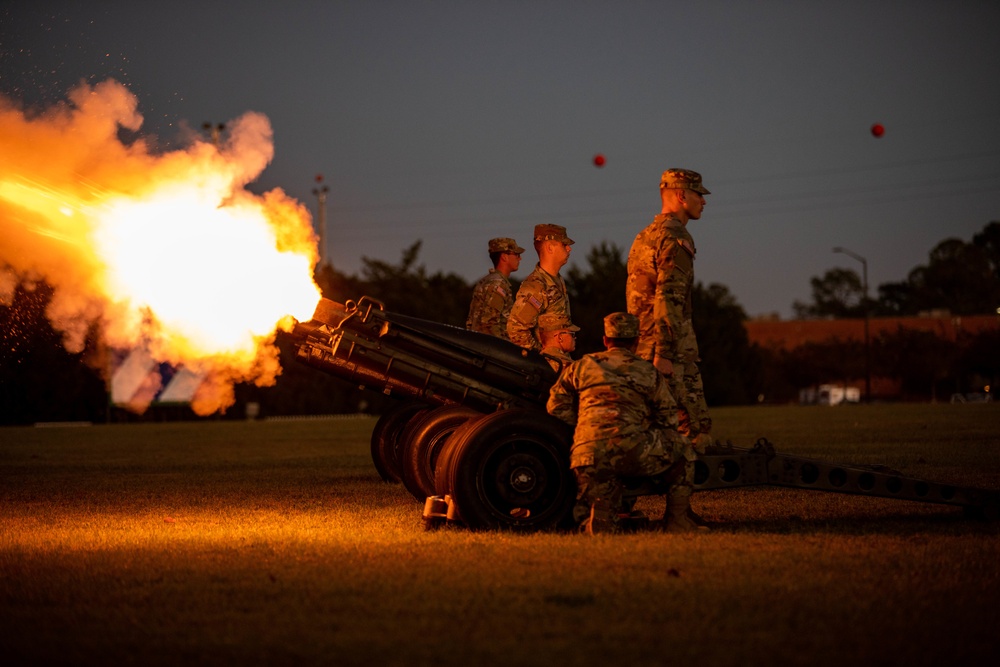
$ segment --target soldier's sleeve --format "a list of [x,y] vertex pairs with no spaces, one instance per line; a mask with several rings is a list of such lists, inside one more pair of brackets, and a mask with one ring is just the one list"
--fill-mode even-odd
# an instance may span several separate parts
[[535,336],[533,331],[537,325],[538,316],[544,306],[537,294],[527,282],[522,284],[515,299],[507,325],[507,333],[510,340],[521,347],[528,349],[541,350],[540,342]]
[[683,321],[684,303],[686,297],[686,291],[682,283],[683,276],[676,275],[676,255],[681,249],[676,239],[668,238],[661,247],[657,260],[656,288],[653,303],[653,319],[655,334],[655,354],[672,361],[678,357],[679,327]]
[[466,329],[473,330],[477,330],[476,324],[477,324],[479,317],[479,285],[477,284],[474,289],[466,322]]
[[639,318],[639,345],[637,353],[644,358],[652,361],[655,344],[655,329],[653,319],[653,305],[656,288],[655,251],[644,234],[640,234],[636,238],[630,250],[627,265],[626,298],[627,311]]
[[505,310],[507,306],[507,300],[508,296],[505,287],[495,282],[490,288],[486,301],[484,318],[488,318],[490,333],[497,337],[506,339],[508,337],[505,318]]
[[549,397],[546,407],[549,414],[563,421],[571,426],[575,427],[577,420],[577,395],[571,381],[571,366],[567,367],[550,389]]

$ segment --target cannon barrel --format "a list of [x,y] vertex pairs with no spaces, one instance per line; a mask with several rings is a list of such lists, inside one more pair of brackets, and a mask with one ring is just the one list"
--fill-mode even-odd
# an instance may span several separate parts
[[364,387],[421,400],[433,405],[462,405],[484,412],[515,407],[544,407],[549,389],[556,376],[549,364],[539,353],[525,350],[505,340],[448,325],[387,312],[381,302],[363,296],[357,303],[348,300],[344,305],[327,299],[320,300],[311,321],[297,324],[293,330],[297,360]]

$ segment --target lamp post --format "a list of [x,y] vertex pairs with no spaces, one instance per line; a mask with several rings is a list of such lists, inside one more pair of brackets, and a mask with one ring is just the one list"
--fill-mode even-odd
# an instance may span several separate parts
[[220,144],[221,133],[225,130],[225,124],[221,123],[213,124],[205,121],[202,126],[204,130],[210,137],[214,146],[218,149]]
[[863,272],[863,293],[864,327],[865,367],[865,403],[870,402],[871,398],[871,355],[869,325],[870,311],[868,289],[867,262],[865,258],[843,247],[834,247],[833,252],[847,255],[858,261],[862,264]]
[[315,178],[318,187],[312,189],[312,193],[318,197],[318,204],[317,214],[318,222],[319,246],[320,262],[321,265],[326,262],[326,196],[330,188],[326,185],[319,185],[323,180],[322,174],[318,174]]

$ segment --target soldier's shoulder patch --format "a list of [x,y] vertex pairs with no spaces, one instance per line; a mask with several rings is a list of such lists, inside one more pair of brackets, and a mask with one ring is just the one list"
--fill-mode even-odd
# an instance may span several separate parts
[[690,255],[693,257],[696,253],[696,250],[694,244],[691,240],[681,238],[677,240],[678,245],[686,251]]
[[524,323],[534,323],[541,309],[541,304],[533,295],[521,301],[511,315],[515,319]]
[[500,290],[497,290],[490,294],[487,303],[494,311],[500,311],[504,309],[507,303],[506,294]]

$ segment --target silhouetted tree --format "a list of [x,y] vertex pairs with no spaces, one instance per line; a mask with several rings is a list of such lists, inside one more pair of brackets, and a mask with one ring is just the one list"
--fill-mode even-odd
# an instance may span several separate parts
[[423,241],[418,240],[404,250],[399,264],[394,265],[380,260],[364,257],[363,262],[361,286],[367,295],[382,301],[390,311],[461,327],[465,325],[473,288],[461,277],[452,273],[446,274],[439,272],[429,276],[424,266],[416,264]]
[[[927,264],[912,268],[905,281],[884,283],[877,288],[878,298],[871,305],[871,314],[881,316],[906,316],[932,310],[946,310],[957,315],[993,314],[1000,305],[1000,222],[993,221],[973,237],[972,244],[952,238],[940,242],[930,251]],[[822,278],[812,277],[813,302],[805,304],[796,301],[792,306],[799,318],[832,317],[837,318],[862,317],[864,313],[863,288],[855,272],[842,269],[831,269]]]
[[363,281],[354,276],[345,274],[337,270],[329,263],[318,266],[315,275],[315,280],[320,289],[323,296],[341,304],[348,300],[356,300],[365,294],[366,287]]
[[936,401],[945,381],[957,382],[956,363],[960,356],[959,346],[930,332],[901,328],[894,333],[877,336],[873,342],[874,372],[881,376],[899,378],[904,395],[916,398],[929,398]]
[[993,277],[1000,282],[1000,221],[992,221],[986,225],[982,231],[973,236],[973,244],[984,252],[993,272]]
[[987,386],[991,394],[996,395],[1000,386],[1000,329],[991,331],[984,331],[963,341],[960,357],[957,364],[961,377],[957,390],[961,392],[983,392]]
[[865,303],[863,281],[854,270],[839,268],[829,269],[822,277],[814,277],[810,280],[813,300],[808,304],[796,301],[792,306],[799,319],[864,317]]
[[53,330],[45,315],[45,310],[52,296],[52,288],[43,282],[18,285],[10,306],[0,306],[0,424],[27,424],[42,421],[102,421],[107,411],[107,394],[101,374],[85,362],[89,359],[93,362],[97,352],[96,336],[92,332],[82,353],[72,354],[66,351],[60,334]]
[[964,315],[981,314],[996,309],[996,281],[985,250],[957,239],[949,239],[940,243],[931,251],[929,265],[918,267],[910,272],[909,281],[913,289],[914,305],[917,311],[937,309],[947,309],[954,314]]
[[574,263],[564,273],[574,324],[582,328],[578,334],[576,357],[603,349],[603,320],[608,314],[626,310],[625,289],[627,277],[627,267],[623,257],[623,251],[613,243],[604,242],[590,249],[587,255],[588,271],[584,270]]
[[754,402],[762,389],[762,361],[758,350],[750,345],[745,327],[746,313],[726,287],[715,282],[706,288],[702,283],[696,283],[693,293],[693,325],[696,332],[701,360],[699,366],[704,384],[707,402],[711,405],[745,404]]

